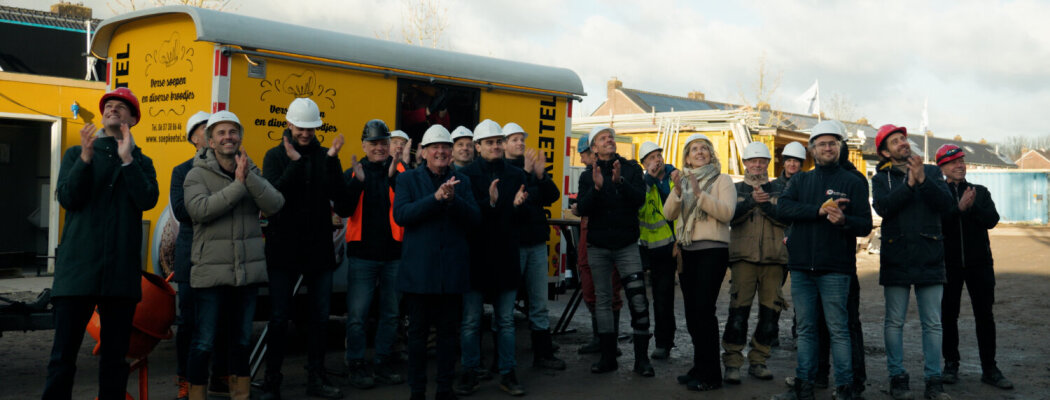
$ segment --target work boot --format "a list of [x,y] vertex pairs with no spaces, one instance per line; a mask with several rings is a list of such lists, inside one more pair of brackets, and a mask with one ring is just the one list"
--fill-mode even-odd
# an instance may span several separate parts
[[480,387],[480,383],[478,379],[477,374],[473,372],[473,368],[466,368],[461,374],[453,386],[453,392],[461,396],[468,396],[477,391]]
[[358,359],[349,361],[349,378],[348,383],[352,386],[359,389],[369,389],[375,387],[375,380],[369,363],[362,359]]
[[512,396],[521,396],[525,394],[525,391],[518,381],[514,369],[509,372],[501,375],[500,388]]
[[283,374],[279,373],[268,373],[266,374],[261,388],[263,392],[259,400],[281,400],[280,388],[283,380]]
[[228,384],[228,396],[233,400],[250,400],[251,396],[251,378],[247,376],[240,377],[231,375],[231,376],[226,377]]
[[928,400],[951,400],[950,396],[944,392],[941,377],[933,377],[925,380],[925,387],[924,398]]
[[854,400],[853,391],[850,385],[841,385],[836,388],[832,396],[832,400]]
[[635,334],[633,340],[635,360],[633,371],[643,377],[655,377],[655,372],[648,357],[648,350],[651,334]]
[[308,396],[335,399],[339,399],[343,397],[341,390],[337,387],[331,384],[324,369],[322,367],[317,369],[312,369],[308,371],[308,379],[306,392]]
[[531,334],[534,357],[533,367],[551,370],[566,370],[566,363],[562,360],[555,357],[553,347],[551,335],[549,330],[533,330]]
[[387,385],[394,385],[403,383],[405,380],[403,376],[392,366],[390,362],[384,359],[378,359],[375,365],[374,374],[374,381]]
[[910,379],[909,375],[905,373],[891,377],[890,395],[895,400],[912,400],[913,396],[910,390]]
[[177,396],[176,400],[187,400],[189,397],[189,388],[190,384],[185,378],[181,376],[177,376],[176,384],[177,386]]
[[948,384],[954,384],[958,382],[959,362],[946,361],[942,373],[942,382]]
[[226,397],[231,397],[230,389],[231,381],[230,383],[231,376],[216,376],[214,375],[210,377],[207,393],[209,396]]
[[1013,383],[1004,377],[1001,371],[997,367],[993,367],[989,370],[985,370],[982,374],[981,381],[1001,389],[1008,390],[1013,389],[1014,387]]
[[773,380],[773,375],[768,369],[765,364],[751,364],[748,370],[748,374],[758,379],[763,380]]
[[734,384],[740,384],[741,382],[740,367],[734,367],[726,366],[724,370],[724,375],[723,379],[725,383]]
[[586,344],[582,346],[578,349],[578,354],[594,354],[600,352],[600,347],[598,335],[597,320],[592,310],[591,316],[591,320],[592,336],[591,341]]
[[650,357],[653,359],[664,360],[669,358],[669,348],[664,348],[656,346],[653,351]]
[[206,387],[205,385],[198,385],[188,384],[188,400],[207,400]]
[[814,390],[814,386],[812,382],[795,379],[792,382],[791,389],[788,391],[779,395],[772,397],[771,400],[815,400]]
[[615,371],[618,367],[616,359],[617,351],[616,333],[603,333],[599,335],[601,351],[601,359],[596,363],[592,364],[591,371],[593,373],[603,373]]

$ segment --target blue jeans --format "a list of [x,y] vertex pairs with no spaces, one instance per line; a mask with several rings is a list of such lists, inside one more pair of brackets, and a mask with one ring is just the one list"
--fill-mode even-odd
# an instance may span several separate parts
[[225,324],[228,333],[229,369],[230,374],[236,376],[250,376],[249,363],[252,329],[252,322],[255,310],[258,288],[254,286],[237,287],[227,286],[206,288],[194,288],[196,308],[196,326],[187,364],[187,378],[190,383],[196,385],[204,385],[208,383],[208,362],[212,355],[217,334],[220,324]]
[[[942,340],[941,309],[943,293],[943,284],[915,286],[916,301],[922,328],[922,334],[924,365],[924,378],[928,379],[941,376]],[[885,317],[884,334],[887,357],[887,365],[890,376],[896,376],[907,372],[902,365],[903,355],[903,326],[905,321],[911,289],[911,286],[884,286],[885,302]]]
[[[515,353],[514,308],[517,293],[515,289],[496,294],[491,297],[494,312],[492,324],[496,329],[499,374],[512,372],[516,366]],[[463,311],[461,331],[461,362],[464,368],[469,370],[480,366],[480,338],[479,331],[483,309],[484,295],[476,291],[472,291],[463,295]]]
[[530,329],[534,331],[542,331],[549,330],[549,315],[547,306],[548,286],[548,255],[546,242],[531,246],[523,246],[519,249],[522,278],[525,283],[525,288],[528,301],[528,315],[530,323]]
[[400,293],[396,289],[400,260],[386,261],[374,261],[349,256],[347,274],[347,292],[346,353],[345,357],[347,362],[363,359],[366,343],[364,321],[368,314],[376,288],[379,287],[378,310],[378,324],[375,340],[375,362],[380,362],[391,353],[391,349],[397,335],[397,325],[399,310]]
[[[194,300],[194,291],[189,282],[178,282],[177,298],[179,312],[175,323],[178,327],[176,334],[177,375],[186,378],[188,357],[192,344],[196,321],[195,313],[196,307]],[[220,326],[213,347],[213,354],[219,354],[220,356],[213,357],[211,363],[211,376],[218,377],[229,375],[227,364],[229,360],[226,349],[226,331],[225,326]]]
[[818,365],[819,347],[817,321],[819,317],[818,298],[822,306],[826,324],[831,338],[831,351],[835,376],[835,382],[837,386],[853,384],[850,340],[848,324],[847,302],[851,279],[850,275],[838,273],[815,274],[803,271],[791,270],[790,274],[791,278],[791,295],[796,307],[797,343],[797,364],[796,375],[799,379],[812,382],[816,377]]

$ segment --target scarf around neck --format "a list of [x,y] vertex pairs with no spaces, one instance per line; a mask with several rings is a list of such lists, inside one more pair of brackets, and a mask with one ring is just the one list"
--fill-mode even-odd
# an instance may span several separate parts
[[713,184],[720,174],[720,163],[715,161],[698,168],[683,168],[682,187],[682,211],[679,216],[679,220],[677,224],[679,242],[686,247],[692,243],[692,233],[695,221],[703,221],[707,219],[707,213],[698,206],[697,196],[699,192],[710,193]]

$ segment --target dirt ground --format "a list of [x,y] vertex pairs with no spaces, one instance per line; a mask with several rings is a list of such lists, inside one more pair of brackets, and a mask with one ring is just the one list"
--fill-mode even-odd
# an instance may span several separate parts
[[[997,285],[995,311],[998,334],[998,362],[1005,375],[1015,383],[1016,390],[1003,391],[981,383],[973,319],[968,300],[964,294],[960,326],[962,360],[960,384],[946,385],[945,390],[955,399],[1050,399],[1050,347],[1043,341],[1050,332],[1050,228],[1004,227],[993,231],[992,246],[996,262]],[[777,378],[772,381],[759,381],[745,376],[743,384],[705,393],[690,392],[675,382],[675,376],[689,369],[691,353],[679,292],[677,299],[678,330],[671,360],[655,361],[656,378],[640,378],[629,371],[633,361],[630,343],[621,342],[620,371],[604,375],[591,375],[588,367],[598,356],[577,356],[576,349],[588,339],[590,329],[587,311],[581,307],[572,325],[579,332],[558,336],[554,340],[562,346],[559,354],[569,365],[563,373],[532,370],[527,327],[520,323],[518,339],[518,374],[530,397],[548,399],[690,399],[699,397],[715,399],[764,399],[787,390],[782,378],[794,375],[795,359],[794,344],[790,334],[792,312],[788,310],[781,317],[781,347],[774,350],[769,366]],[[37,399],[44,384],[52,334],[49,330],[33,332],[5,332],[0,341],[0,399]],[[888,399],[882,324],[884,314],[882,290],[878,283],[878,256],[862,253],[858,257],[862,304],[861,316],[865,334],[866,364],[869,377],[864,399]],[[174,340],[161,342],[150,357],[149,389],[153,399],[174,399]],[[922,358],[919,321],[912,300],[905,332],[905,367],[911,372],[913,392],[921,397]],[[74,399],[91,399],[96,391],[97,359],[89,353],[95,342],[86,334],[80,359]],[[284,367],[286,399],[305,399],[305,356],[302,347],[294,345]],[[349,387],[344,376],[332,377],[343,389],[347,399],[380,399],[407,398],[409,394],[406,384],[363,391]],[[332,338],[327,363],[330,369],[343,374],[341,338]],[[483,382],[481,390],[469,398],[478,399],[506,399],[495,381]],[[719,321],[725,323],[728,298],[728,278],[724,284],[718,307]],[[569,296],[561,296],[551,306],[552,318],[559,316]],[[818,391],[818,398],[830,399],[831,391]],[[128,388],[137,391],[138,381],[133,376]],[[431,397],[433,392],[433,366],[431,362]]]

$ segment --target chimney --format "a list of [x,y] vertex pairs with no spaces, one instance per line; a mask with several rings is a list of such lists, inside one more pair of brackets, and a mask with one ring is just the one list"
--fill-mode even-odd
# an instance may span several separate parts
[[83,19],[92,19],[92,8],[83,6],[83,3],[73,4],[74,3],[59,2],[51,6],[51,13],[64,17]]
[[690,91],[687,96],[689,99],[699,101],[704,101],[705,99],[705,95],[703,92],[699,91]]
[[614,76],[607,83],[607,98],[612,98],[616,89],[622,89],[623,85],[621,81]]

